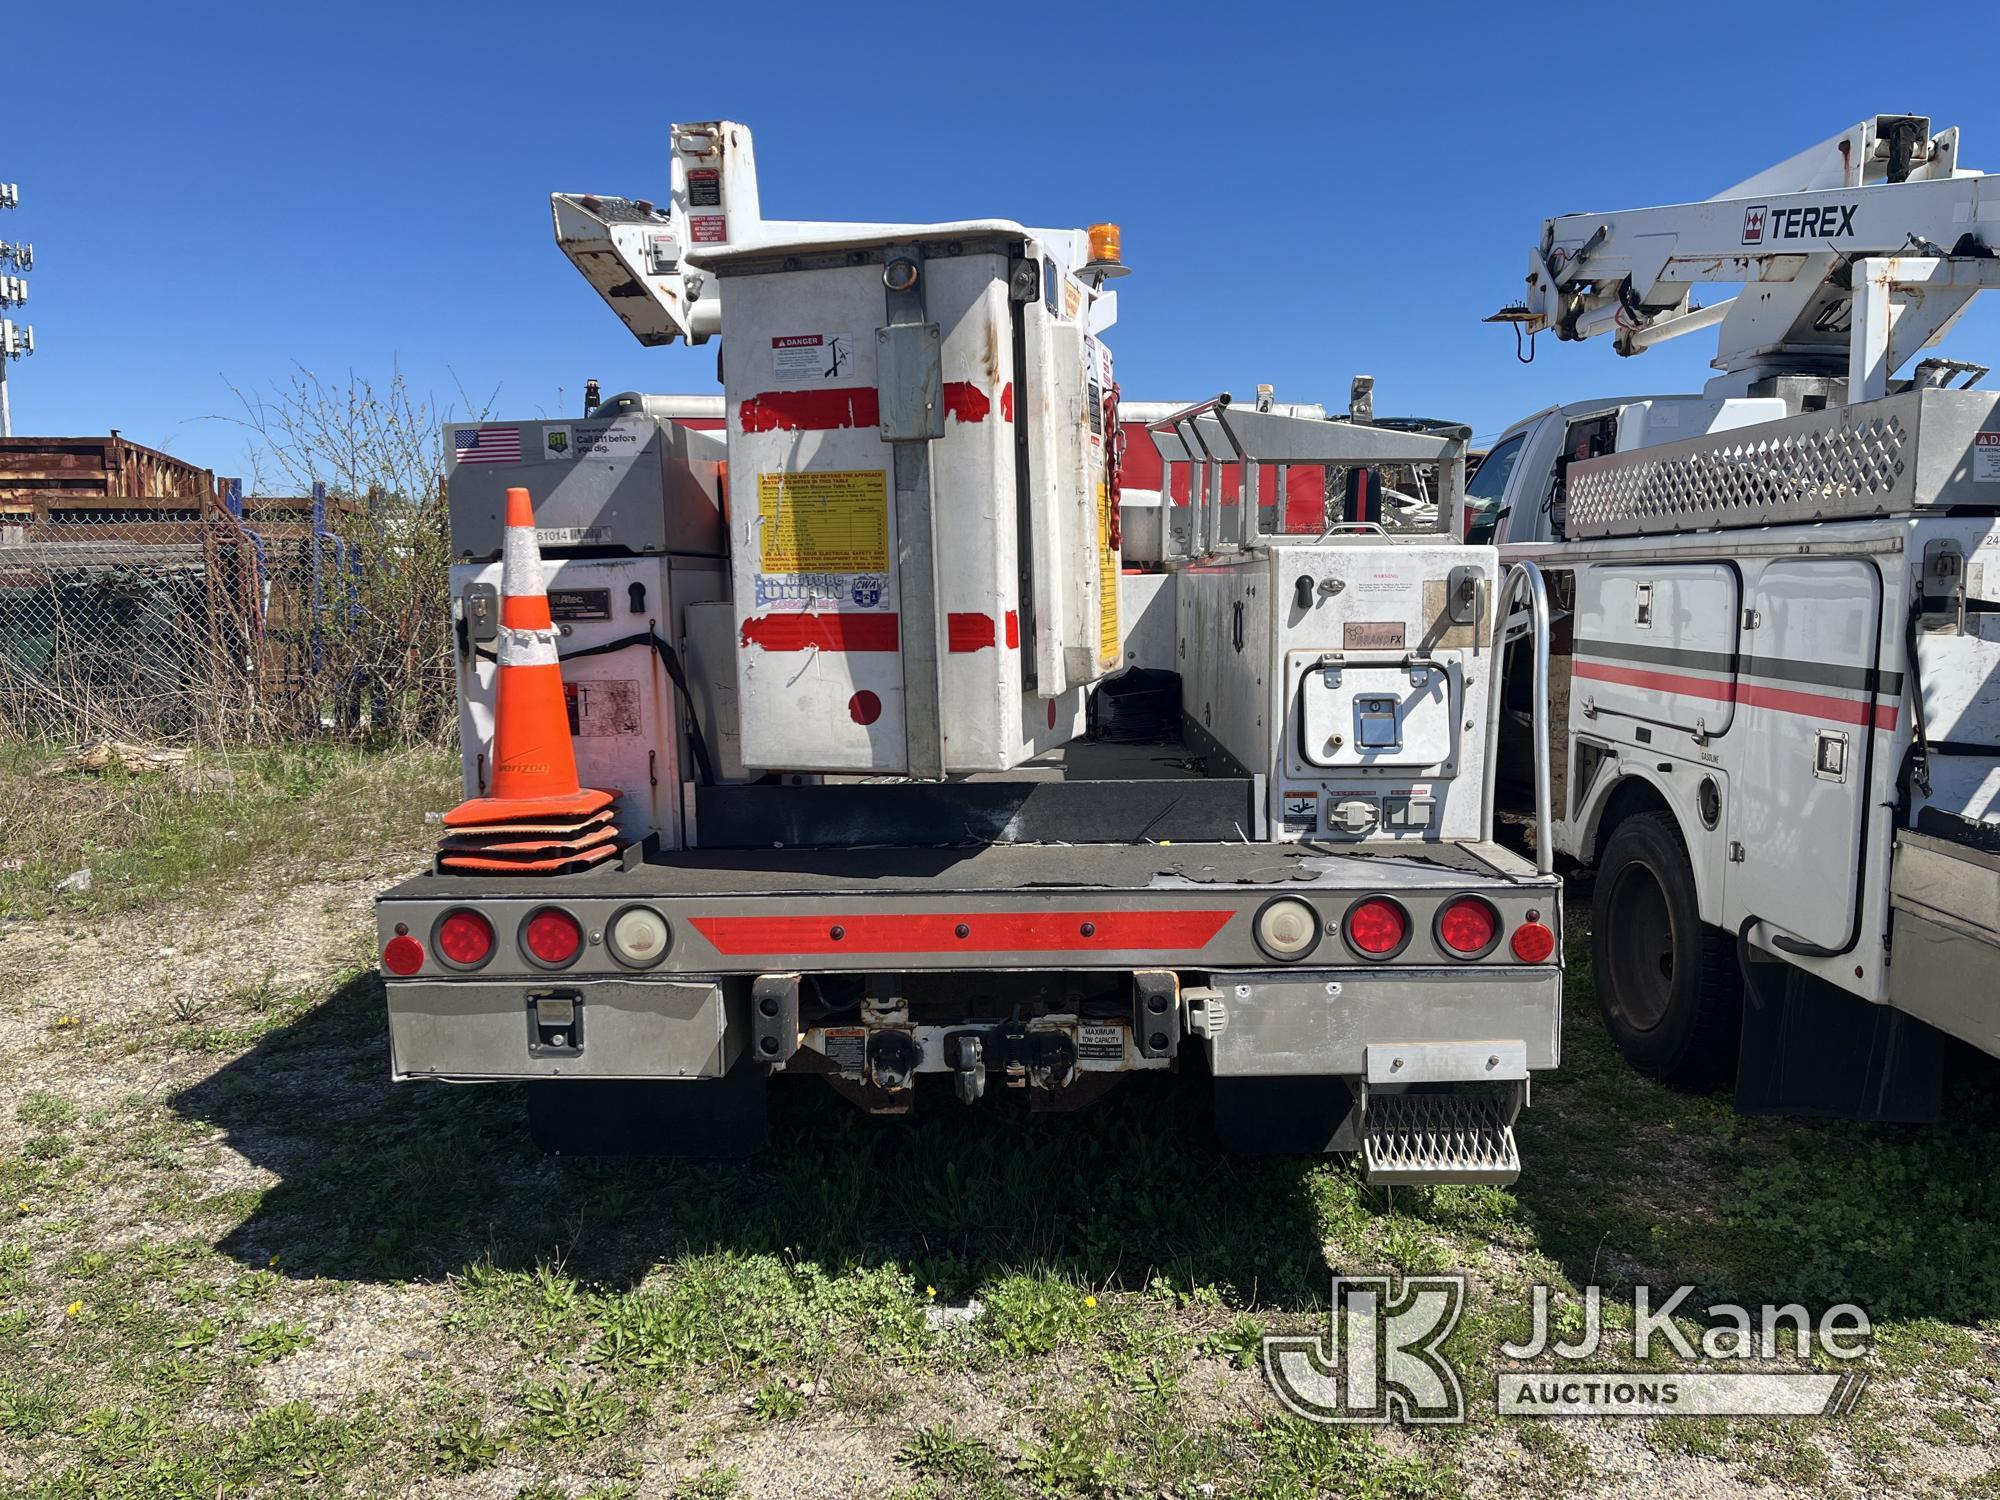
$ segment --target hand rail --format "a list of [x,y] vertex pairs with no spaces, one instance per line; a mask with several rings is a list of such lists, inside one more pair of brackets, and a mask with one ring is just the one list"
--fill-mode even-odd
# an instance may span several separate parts
[[1485,772],[1486,792],[1486,835],[1491,840],[1497,772],[1499,727],[1504,708],[1505,647],[1516,637],[1510,621],[1517,593],[1526,592],[1529,618],[1525,630],[1533,640],[1533,729],[1535,740],[1535,858],[1539,874],[1553,874],[1553,854],[1549,680],[1550,670],[1550,614],[1544,574],[1534,563],[1522,560],[1509,569],[1496,598]]

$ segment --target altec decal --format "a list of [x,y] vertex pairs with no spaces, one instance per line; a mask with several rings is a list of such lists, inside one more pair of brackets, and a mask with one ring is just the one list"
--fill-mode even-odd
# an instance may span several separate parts
[[1229,908],[1125,911],[1084,910],[993,913],[911,913],[864,915],[697,917],[689,922],[719,953],[728,956],[974,952],[1193,951],[1206,947],[1235,913]]
[[1853,236],[1856,232],[1853,221],[1858,204],[1771,209],[1767,204],[1746,207],[1742,235],[1742,244],[1756,245],[1778,240],[1822,240]]

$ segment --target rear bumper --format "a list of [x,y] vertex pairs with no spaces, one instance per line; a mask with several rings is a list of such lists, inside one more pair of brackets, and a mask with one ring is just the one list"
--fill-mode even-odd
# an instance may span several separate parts
[[[1561,975],[1552,965],[1490,969],[1219,971],[1165,976],[1175,1010],[1169,1045],[1150,1045],[1148,1014],[1046,1014],[1015,1024],[1007,1016],[970,1013],[954,1023],[911,1025],[901,1016],[835,1027],[807,1026],[800,1041],[812,1070],[867,1080],[874,1065],[870,1044],[877,1035],[897,1031],[913,1044],[898,1073],[952,1071],[958,1064],[957,1037],[1013,1025],[1027,1049],[1046,1042],[1062,1062],[1061,1077],[1169,1068],[1181,1036],[1192,1031],[1205,1048],[1216,1076],[1373,1076],[1380,1084],[1514,1081],[1560,1062]],[[393,1077],[467,1081],[563,1078],[634,1079],[709,1078],[726,1074],[759,1031],[750,1018],[751,983],[734,977],[645,980],[546,977],[526,982],[391,980],[386,991]],[[789,1045],[778,1063],[793,1063]],[[1158,979],[1163,970],[1134,971]]]
[[[1218,1077],[1306,1075],[1367,1076],[1372,1056],[1383,1083],[1505,1082],[1560,1064],[1562,974],[1554,967],[1519,966],[1470,972],[1461,969],[1329,970],[1310,973],[1218,973],[1211,984],[1221,995],[1225,1025],[1207,1042],[1212,1068]],[[1381,1055],[1400,1046],[1408,1053],[1401,1068],[1382,1065]],[[1485,1051],[1470,1044],[1494,1043]]]
[[[1198,844],[681,853],[625,868],[548,881],[426,876],[384,894],[377,906],[380,941],[407,961],[413,940],[422,958],[386,982],[396,1078],[699,1078],[720,1076],[746,1051],[763,1066],[834,1074],[900,1093],[915,1072],[992,1070],[998,1076],[1060,1091],[1089,1074],[1170,1068],[1185,1034],[1202,1039],[1218,1076],[1366,1076],[1370,1047],[1509,1042],[1517,1076],[1557,1062],[1561,946],[1543,963],[1521,963],[1508,938],[1537,923],[1561,933],[1561,886],[1509,851],[1484,844],[1366,858],[1304,845]],[[1359,902],[1386,896],[1406,912],[1408,939],[1373,962],[1350,945],[1344,920]],[[528,919],[549,906],[573,915],[585,937],[581,953],[559,970],[534,964],[521,941]],[[1492,945],[1474,957],[1455,956],[1441,945],[1438,913],[1466,894],[1482,898],[1499,922]],[[611,935],[620,913],[637,904],[656,912],[673,934],[665,954],[643,971],[621,962]],[[1258,915],[1279,901],[1311,908],[1315,941],[1288,964],[1259,947]],[[473,969],[453,968],[436,950],[444,917],[470,908],[492,926],[492,952]]]

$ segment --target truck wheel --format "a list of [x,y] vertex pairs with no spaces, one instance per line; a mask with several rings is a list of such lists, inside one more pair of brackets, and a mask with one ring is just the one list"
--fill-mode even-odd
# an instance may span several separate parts
[[746,1058],[724,1077],[700,1080],[555,1080],[531,1082],[527,1087],[529,1132],[537,1148],[551,1154],[607,1156],[659,1156],[712,1159],[747,1158],[763,1148],[769,1137],[765,1101],[766,1073]]
[[1689,855],[1675,822],[1663,813],[1630,815],[1614,829],[1598,867],[1593,898],[1592,935],[1596,992],[1607,1029],[1627,1061],[1641,1072],[1679,1085],[1707,1086],[1727,1079],[1734,1072],[1743,992],[1731,935],[1701,922]]

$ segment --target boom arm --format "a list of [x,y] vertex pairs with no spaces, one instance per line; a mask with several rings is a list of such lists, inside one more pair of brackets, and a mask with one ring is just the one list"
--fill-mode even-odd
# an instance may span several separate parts
[[[1850,401],[1885,394],[1888,377],[1915,352],[1940,338],[1979,289],[2000,285],[2000,183],[1957,167],[1958,131],[1931,132],[1928,118],[1896,115],[1868,119],[1704,202],[1549,219],[1530,262],[1526,301],[1498,317],[1569,341],[1610,333],[1622,355],[1701,328],[1719,327],[1713,395],[1750,394],[1757,383],[1779,375],[1847,376]],[[1697,309],[1690,292],[1698,282],[1743,283],[1743,294]]]

